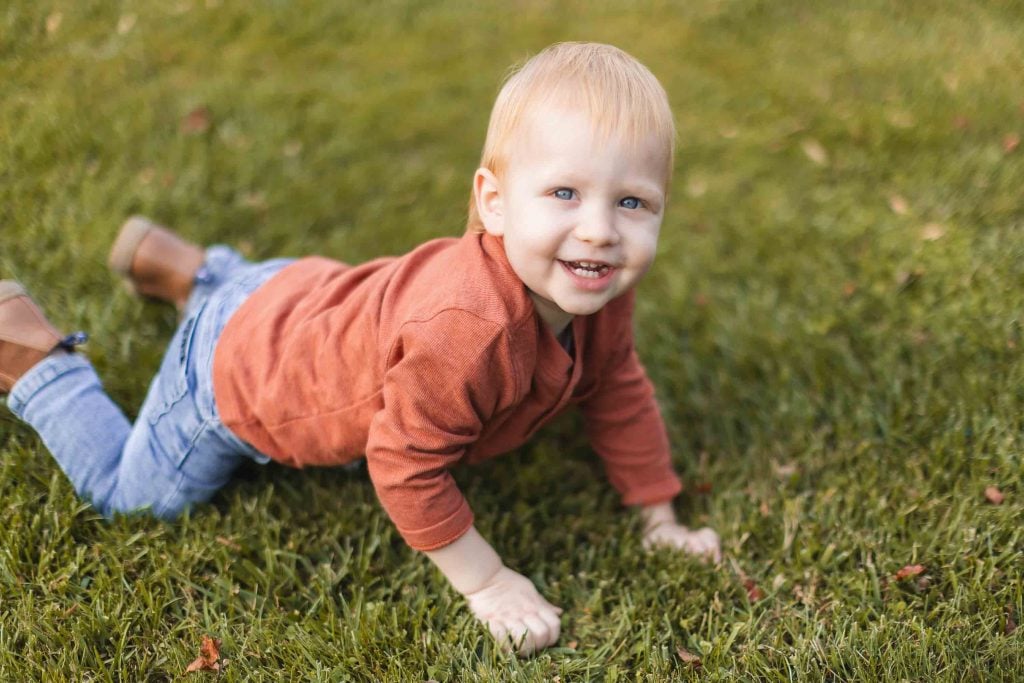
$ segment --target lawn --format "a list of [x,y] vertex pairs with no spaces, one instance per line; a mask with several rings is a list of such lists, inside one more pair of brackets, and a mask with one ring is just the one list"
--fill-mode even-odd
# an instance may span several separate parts
[[[486,538],[565,613],[559,645],[527,661],[500,654],[426,559],[406,547],[378,505],[366,472],[249,467],[213,501],[173,525],[132,516],[108,522],[80,501],[32,431],[0,408],[0,680],[647,681],[687,680],[983,681],[1024,679],[1024,466],[1024,5],[1011,1],[816,2],[733,0],[622,3],[527,0],[515,3],[183,0],[124,2],[11,0],[0,9],[0,277],[23,281],[59,328],[91,332],[88,351],[114,399],[135,412],[176,321],[174,311],[129,297],[105,268],[106,253],[121,221],[132,212],[154,216],[196,241],[233,243],[253,258],[317,253],[352,262],[407,250],[425,239],[459,233],[493,95],[507,67],[558,39],[610,41],[644,60],[669,90],[680,130],[678,160],[656,265],[639,289],[638,347],[657,388],[687,490],[676,506],[686,522],[718,529],[727,559],[717,568],[679,554],[642,552],[637,518],[620,508],[573,416],[560,421],[522,451],[457,474]],[[221,674],[184,672],[206,634],[221,640]]]

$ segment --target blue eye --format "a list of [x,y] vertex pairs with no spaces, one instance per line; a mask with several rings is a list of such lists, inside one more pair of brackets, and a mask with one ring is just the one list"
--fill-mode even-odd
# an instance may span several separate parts
[[641,207],[642,203],[638,198],[634,197],[627,197],[620,201],[620,206],[629,209],[636,209]]
[[573,198],[574,192],[573,190],[564,188],[554,190],[554,196],[559,199],[564,200],[570,200]]

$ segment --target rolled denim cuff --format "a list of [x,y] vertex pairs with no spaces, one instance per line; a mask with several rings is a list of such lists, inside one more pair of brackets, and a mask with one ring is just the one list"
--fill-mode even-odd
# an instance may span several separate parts
[[40,391],[48,385],[64,375],[75,371],[84,370],[95,374],[90,362],[82,355],[75,353],[59,353],[48,356],[29,369],[13,386],[7,398],[7,404],[10,410],[21,419],[24,419],[25,408],[29,401]]

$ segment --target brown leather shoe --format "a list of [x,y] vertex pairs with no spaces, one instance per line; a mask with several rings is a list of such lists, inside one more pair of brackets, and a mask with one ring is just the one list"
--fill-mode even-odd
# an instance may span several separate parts
[[0,280],[0,393],[6,394],[22,375],[56,348],[63,345],[65,341],[45,317],[20,284],[11,280]]
[[184,309],[192,289],[195,275],[205,260],[205,252],[200,246],[184,240],[170,230],[141,216],[133,216],[124,223],[112,247],[108,261],[110,268],[123,277],[128,287],[135,293],[174,304],[179,311]]

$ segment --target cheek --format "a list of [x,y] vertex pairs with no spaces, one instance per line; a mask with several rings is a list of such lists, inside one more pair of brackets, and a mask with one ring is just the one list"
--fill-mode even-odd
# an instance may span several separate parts
[[631,246],[631,253],[632,259],[637,265],[645,268],[653,262],[656,253],[658,238],[658,228],[639,231],[634,237]]

